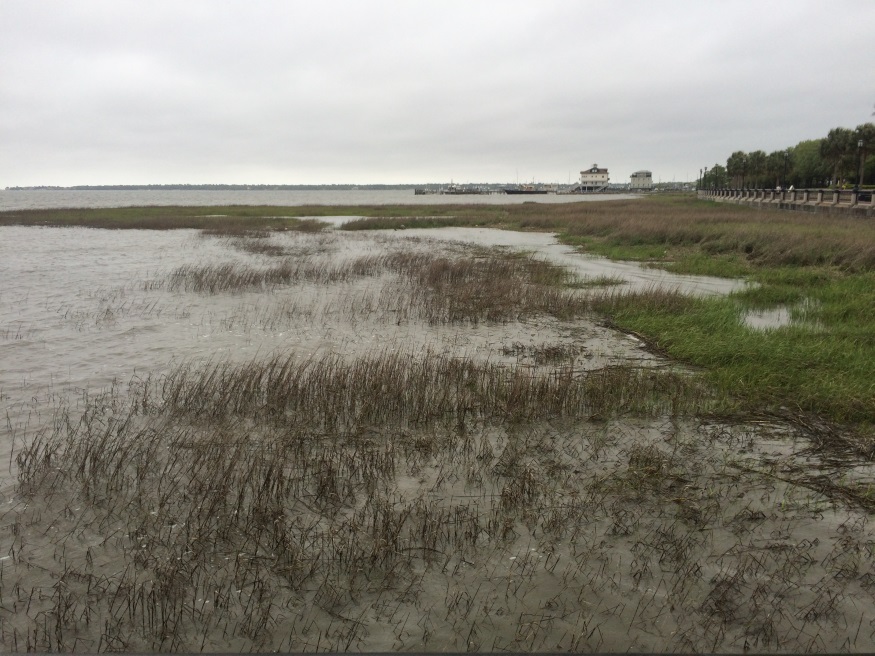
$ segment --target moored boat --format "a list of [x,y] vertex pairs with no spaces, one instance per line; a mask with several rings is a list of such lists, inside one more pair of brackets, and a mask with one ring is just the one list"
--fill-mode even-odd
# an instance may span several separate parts
[[532,185],[522,185],[514,187],[506,188],[503,191],[507,194],[547,194],[549,190],[542,187],[536,187]]

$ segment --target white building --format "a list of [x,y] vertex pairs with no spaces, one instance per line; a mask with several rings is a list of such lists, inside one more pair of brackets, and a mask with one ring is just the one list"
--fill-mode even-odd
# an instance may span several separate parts
[[643,170],[637,171],[631,175],[630,190],[651,190],[653,186],[652,175],[652,171]]
[[580,190],[585,192],[590,191],[598,191],[604,189],[608,184],[609,180],[608,169],[604,168],[599,168],[597,164],[593,164],[591,168],[580,172]]

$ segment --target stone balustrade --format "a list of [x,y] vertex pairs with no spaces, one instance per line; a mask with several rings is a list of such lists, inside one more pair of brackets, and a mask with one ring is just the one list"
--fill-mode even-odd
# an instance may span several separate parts
[[775,189],[699,189],[698,197],[717,201],[748,205],[764,209],[768,208],[785,210],[845,214],[860,216],[875,217],[875,192],[870,190],[800,189],[789,190]]

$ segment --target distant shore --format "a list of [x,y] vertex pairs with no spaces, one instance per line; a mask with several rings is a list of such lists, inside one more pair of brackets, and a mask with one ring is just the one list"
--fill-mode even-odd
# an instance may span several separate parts
[[248,190],[279,191],[301,191],[336,190],[340,191],[357,190],[401,190],[412,189],[425,186],[438,186],[439,182],[427,184],[248,184],[142,184],[120,185],[90,185],[54,186],[46,185],[5,187],[7,191],[138,191],[146,190],[165,191],[177,190],[208,191],[244,191]]

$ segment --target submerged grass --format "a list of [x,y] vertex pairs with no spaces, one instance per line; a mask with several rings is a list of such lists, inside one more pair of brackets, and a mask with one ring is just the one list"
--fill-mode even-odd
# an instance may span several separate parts
[[[236,262],[204,265],[184,265],[171,272],[166,280],[152,283],[150,289],[165,285],[168,289],[210,294],[241,292],[309,282],[323,284],[391,274],[397,279],[392,296],[383,300],[384,309],[396,312],[399,318],[416,316],[431,324],[495,322],[506,323],[544,314],[563,319],[578,317],[590,311],[587,298],[574,292],[574,288],[590,286],[578,282],[564,269],[533,257],[497,250],[477,249],[464,256],[451,256],[428,252],[401,250],[386,254],[362,256],[345,260],[303,257],[274,257],[275,265],[261,266]],[[605,285],[607,281],[597,280],[598,286]]]
[[541,374],[431,354],[374,353],[356,360],[279,358],[245,363],[180,367],[161,379],[134,382],[128,396],[116,390],[84,399],[78,412],[59,407],[49,427],[18,453],[20,498],[2,516],[4,558],[0,600],[7,613],[0,627],[0,642],[11,651],[367,651],[444,649],[494,651],[723,651],[744,645],[803,651],[815,635],[822,650],[872,648],[873,637],[847,629],[872,620],[872,544],[862,516],[842,511],[839,529],[822,519],[828,504],[818,493],[756,473],[727,465],[757,428],[724,426],[715,432],[688,419],[708,407],[708,394],[691,377],[619,366],[578,376],[562,367]]

